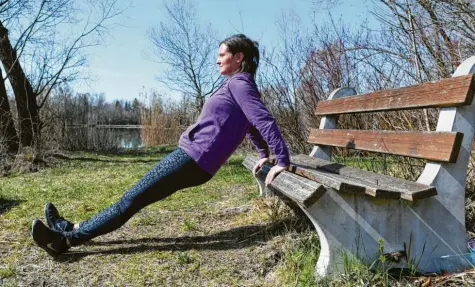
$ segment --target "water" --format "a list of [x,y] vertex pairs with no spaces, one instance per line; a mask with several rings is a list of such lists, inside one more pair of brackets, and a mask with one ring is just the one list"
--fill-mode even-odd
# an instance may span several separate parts
[[141,128],[111,128],[110,130],[113,135],[118,138],[119,146],[121,148],[139,148],[143,147],[143,144],[141,134]]
[[68,149],[75,150],[109,150],[114,147],[119,148],[140,148],[144,146],[141,135],[141,130],[140,126],[87,126],[67,127],[67,135],[65,139],[65,145]]

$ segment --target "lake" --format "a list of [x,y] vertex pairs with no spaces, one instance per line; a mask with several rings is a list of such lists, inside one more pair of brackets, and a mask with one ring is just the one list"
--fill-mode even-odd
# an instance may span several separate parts
[[117,128],[110,128],[112,134],[117,138],[118,142],[118,146],[121,148],[139,148],[143,147],[143,144],[141,134],[141,128],[119,128],[115,127]]
[[141,132],[142,128],[136,125],[135,126],[101,125],[95,126],[70,126],[66,128],[67,135],[64,140],[64,145],[70,150],[110,150],[116,148],[140,148],[144,146],[143,144]]

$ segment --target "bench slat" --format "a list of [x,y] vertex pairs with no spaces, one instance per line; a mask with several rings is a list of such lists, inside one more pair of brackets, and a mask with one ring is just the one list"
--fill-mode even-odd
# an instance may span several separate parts
[[[338,174],[314,167],[313,164],[304,158],[292,157],[289,171],[321,183],[338,191],[354,193],[363,195],[366,194],[373,197],[393,199],[401,199],[401,193],[391,190],[385,189],[370,182],[362,180],[358,178],[345,177]],[[277,164],[276,158],[271,158],[270,163]]]
[[350,113],[369,112],[397,110],[436,107],[445,107],[467,105],[471,104],[474,95],[475,87],[474,75],[463,76],[445,79],[436,82],[432,82],[396,89],[380,91],[366,94],[341,98],[318,102],[316,109],[316,115],[329,115]]
[[421,132],[379,131],[357,130],[322,129],[311,129],[308,142],[319,145],[324,145],[342,147],[354,149],[405,156],[452,163],[456,161],[463,137],[463,133],[447,132]]
[[[317,170],[298,165],[293,162],[292,163],[288,171],[320,183],[327,187],[333,188],[338,191],[361,194],[365,194],[365,189],[364,184],[359,184],[355,182],[350,182],[344,179],[340,175],[336,174],[322,170]],[[275,158],[271,158],[270,161],[274,165],[278,163]]]
[[[275,178],[272,183],[271,186],[286,196],[305,207],[309,207],[321,197],[325,193],[326,189],[322,184],[297,175],[290,172],[284,171]],[[260,158],[253,156],[247,156],[243,162],[243,165],[251,171],[253,167]],[[272,166],[271,164],[267,164],[261,168],[257,175],[260,179],[264,180]]]
[[337,163],[301,154],[301,155],[292,156],[292,164],[318,170],[322,170],[339,175],[348,181],[367,182],[366,194],[377,197],[392,198],[390,194],[395,192],[400,194],[400,198],[411,201],[422,199],[437,195],[436,187],[425,185],[415,182],[380,174],[347,166]]

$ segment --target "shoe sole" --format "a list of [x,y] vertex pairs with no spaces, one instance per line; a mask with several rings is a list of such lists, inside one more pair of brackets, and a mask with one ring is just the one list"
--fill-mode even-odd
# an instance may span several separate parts
[[36,245],[44,250],[51,256],[55,258],[58,257],[59,253],[56,253],[58,252],[52,250],[45,246],[43,246],[36,241],[34,237],[34,228],[37,223],[38,219],[34,219],[32,223],[32,230],[31,228],[32,237],[33,241],[37,244]]

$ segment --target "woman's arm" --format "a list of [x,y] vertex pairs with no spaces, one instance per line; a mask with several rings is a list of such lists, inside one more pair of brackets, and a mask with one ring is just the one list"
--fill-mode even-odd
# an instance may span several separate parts
[[276,156],[278,164],[270,171],[266,180],[266,184],[269,184],[277,174],[286,169],[290,164],[289,151],[274,118],[267,109],[260,98],[260,94],[254,82],[246,77],[234,77],[229,82],[229,89],[234,99],[243,112],[250,123],[259,133]]
[[247,134],[248,137],[252,142],[260,156],[260,158],[268,158],[269,156],[269,149],[267,144],[255,127],[251,125],[250,130]]

